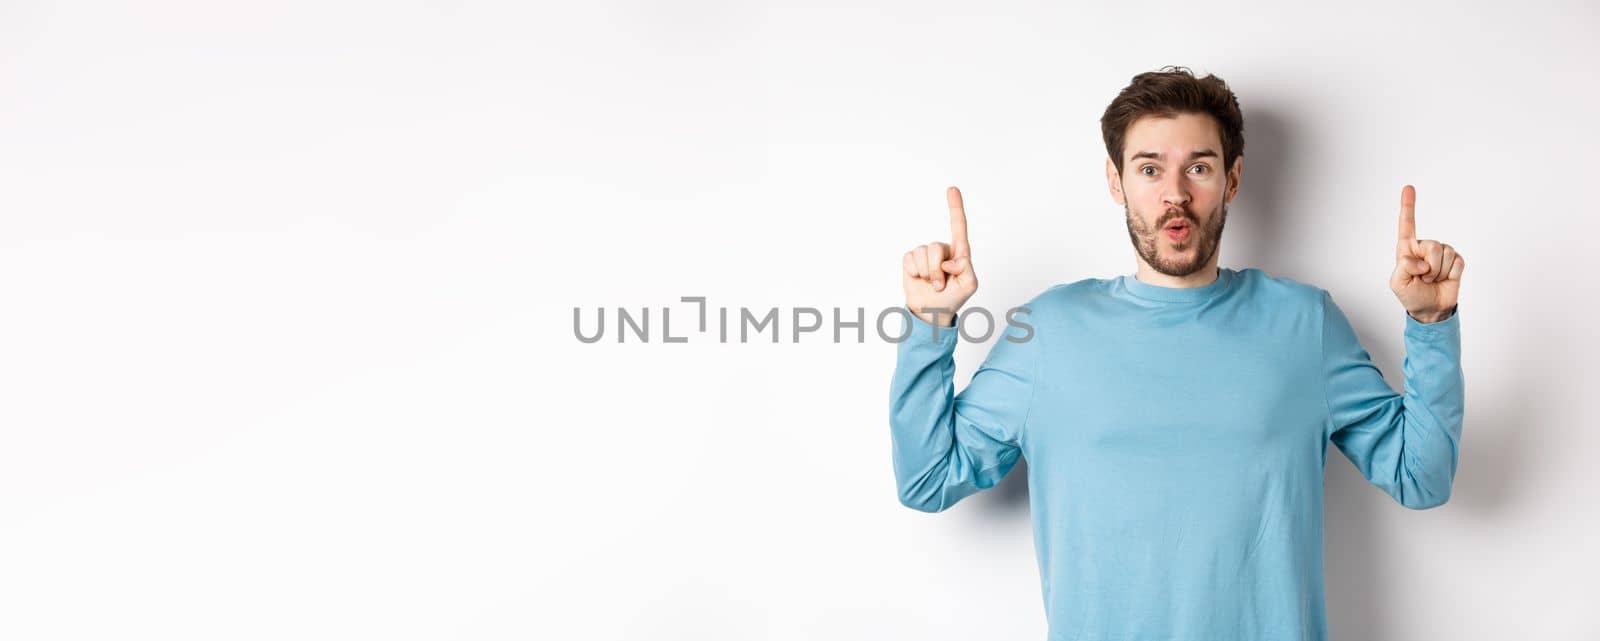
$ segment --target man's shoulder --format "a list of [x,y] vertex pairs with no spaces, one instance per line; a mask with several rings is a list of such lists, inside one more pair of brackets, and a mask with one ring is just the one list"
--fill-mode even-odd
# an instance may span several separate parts
[[1045,307],[1066,304],[1083,297],[1103,292],[1113,279],[1089,277],[1066,283],[1057,284],[1047,288],[1032,298],[1027,304],[1031,307]]
[[1259,268],[1250,267],[1237,270],[1243,287],[1250,289],[1252,294],[1303,303],[1320,305],[1322,298],[1327,291],[1315,285],[1289,276],[1271,274]]

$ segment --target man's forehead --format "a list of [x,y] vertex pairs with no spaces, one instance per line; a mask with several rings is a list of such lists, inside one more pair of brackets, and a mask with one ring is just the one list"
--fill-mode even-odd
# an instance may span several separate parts
[[1181,159],[1195,157],[1198,152],[1203,156],[1215,155],[1221,151],[1220,133],[1214,120],[1206,115],[1185,113],[1173,118],[1158,116],[1148,116],[1142,117],[1130,125],[1124,147],[1125,156],[1129,159],[1137,157],[1151,157],[1165,161],[1169,152],[1175,152]]

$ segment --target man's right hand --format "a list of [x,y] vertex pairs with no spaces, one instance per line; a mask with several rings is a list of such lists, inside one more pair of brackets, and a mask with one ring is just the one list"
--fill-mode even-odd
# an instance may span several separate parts
[[[966,231],[966,220],[962,198],[958,189],[953,186],[946,190],[952,236],[950,244],[937,241],[916,247],[903,256],[903,284],[905,291],[907,308],[928,323],[949,327],[954,325],[956,312],[977,291],[978,283],[972,266]],[[934,313],[922,311],[930,308],[946,310]]]

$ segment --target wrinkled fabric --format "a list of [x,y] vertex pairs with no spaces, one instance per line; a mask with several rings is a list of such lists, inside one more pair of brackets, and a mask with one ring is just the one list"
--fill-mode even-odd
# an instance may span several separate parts
[[[937,513],[1000,481],[1025,457],[1034,538],[1050,641],[1324,640],[1323,479],[1330,442],[1372,483],[1405,507],[1424,510],[1448,500],[1456,470],[1464,410],[1464,380],[1460,364],[1459,307],[1444,321],[1424,324],[1399,309],[1404,325],[1403,395],[1389,387],[1329,292],[1255,269],[1220,268],[1214,282],[1198,288],[1161,288],[1128,275],[1056,285],[1035,297],[1015,319],[1029,327],[1000,325],[991,351],[960,394],[953,394],[956,330],[909,317],[909,337],[899,343],[890,396],[893,466],[902,504],[917,510]],[[984,319],[962,318],[970,336],[984,334]]]

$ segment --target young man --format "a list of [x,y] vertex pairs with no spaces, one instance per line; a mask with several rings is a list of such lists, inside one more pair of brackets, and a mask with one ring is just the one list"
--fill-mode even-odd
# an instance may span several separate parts
[[1323,573],[1323,483],[1328,443],[1333,443],[1372,482],[1406,507],[1425,510],[1448,500],[1457,466],[1464,397],[1456,306],[1464,260],[1450,245],[1416,238],[1413,187],[1403,187],[1391,288],[1404,308],[1404,395],[1393,393],[1328,291],[1254,269],[1218,268],[1218,246],[1242,170],[1242,116],[1235,98],[1222,79],[1171,68],[1135,76],[1102,117],[1110,196],[1123,207],[1137,262],[1137,273],[1109,279],[1090,278],[1050,288],[1028,302],[1030,332],[1006,331],[960,395],[953,395],[954,315],[977,289],[960,192],[947,190],[953,241],[916,247],[902,259],[906,306],[915,313],[909,338],[899,343],[890,401],[894,469],[903,505],[935,513],[1000,480],[1026,456],[1036,549],[1051,640],[1172,639],[1280,640],[1326,638]]

